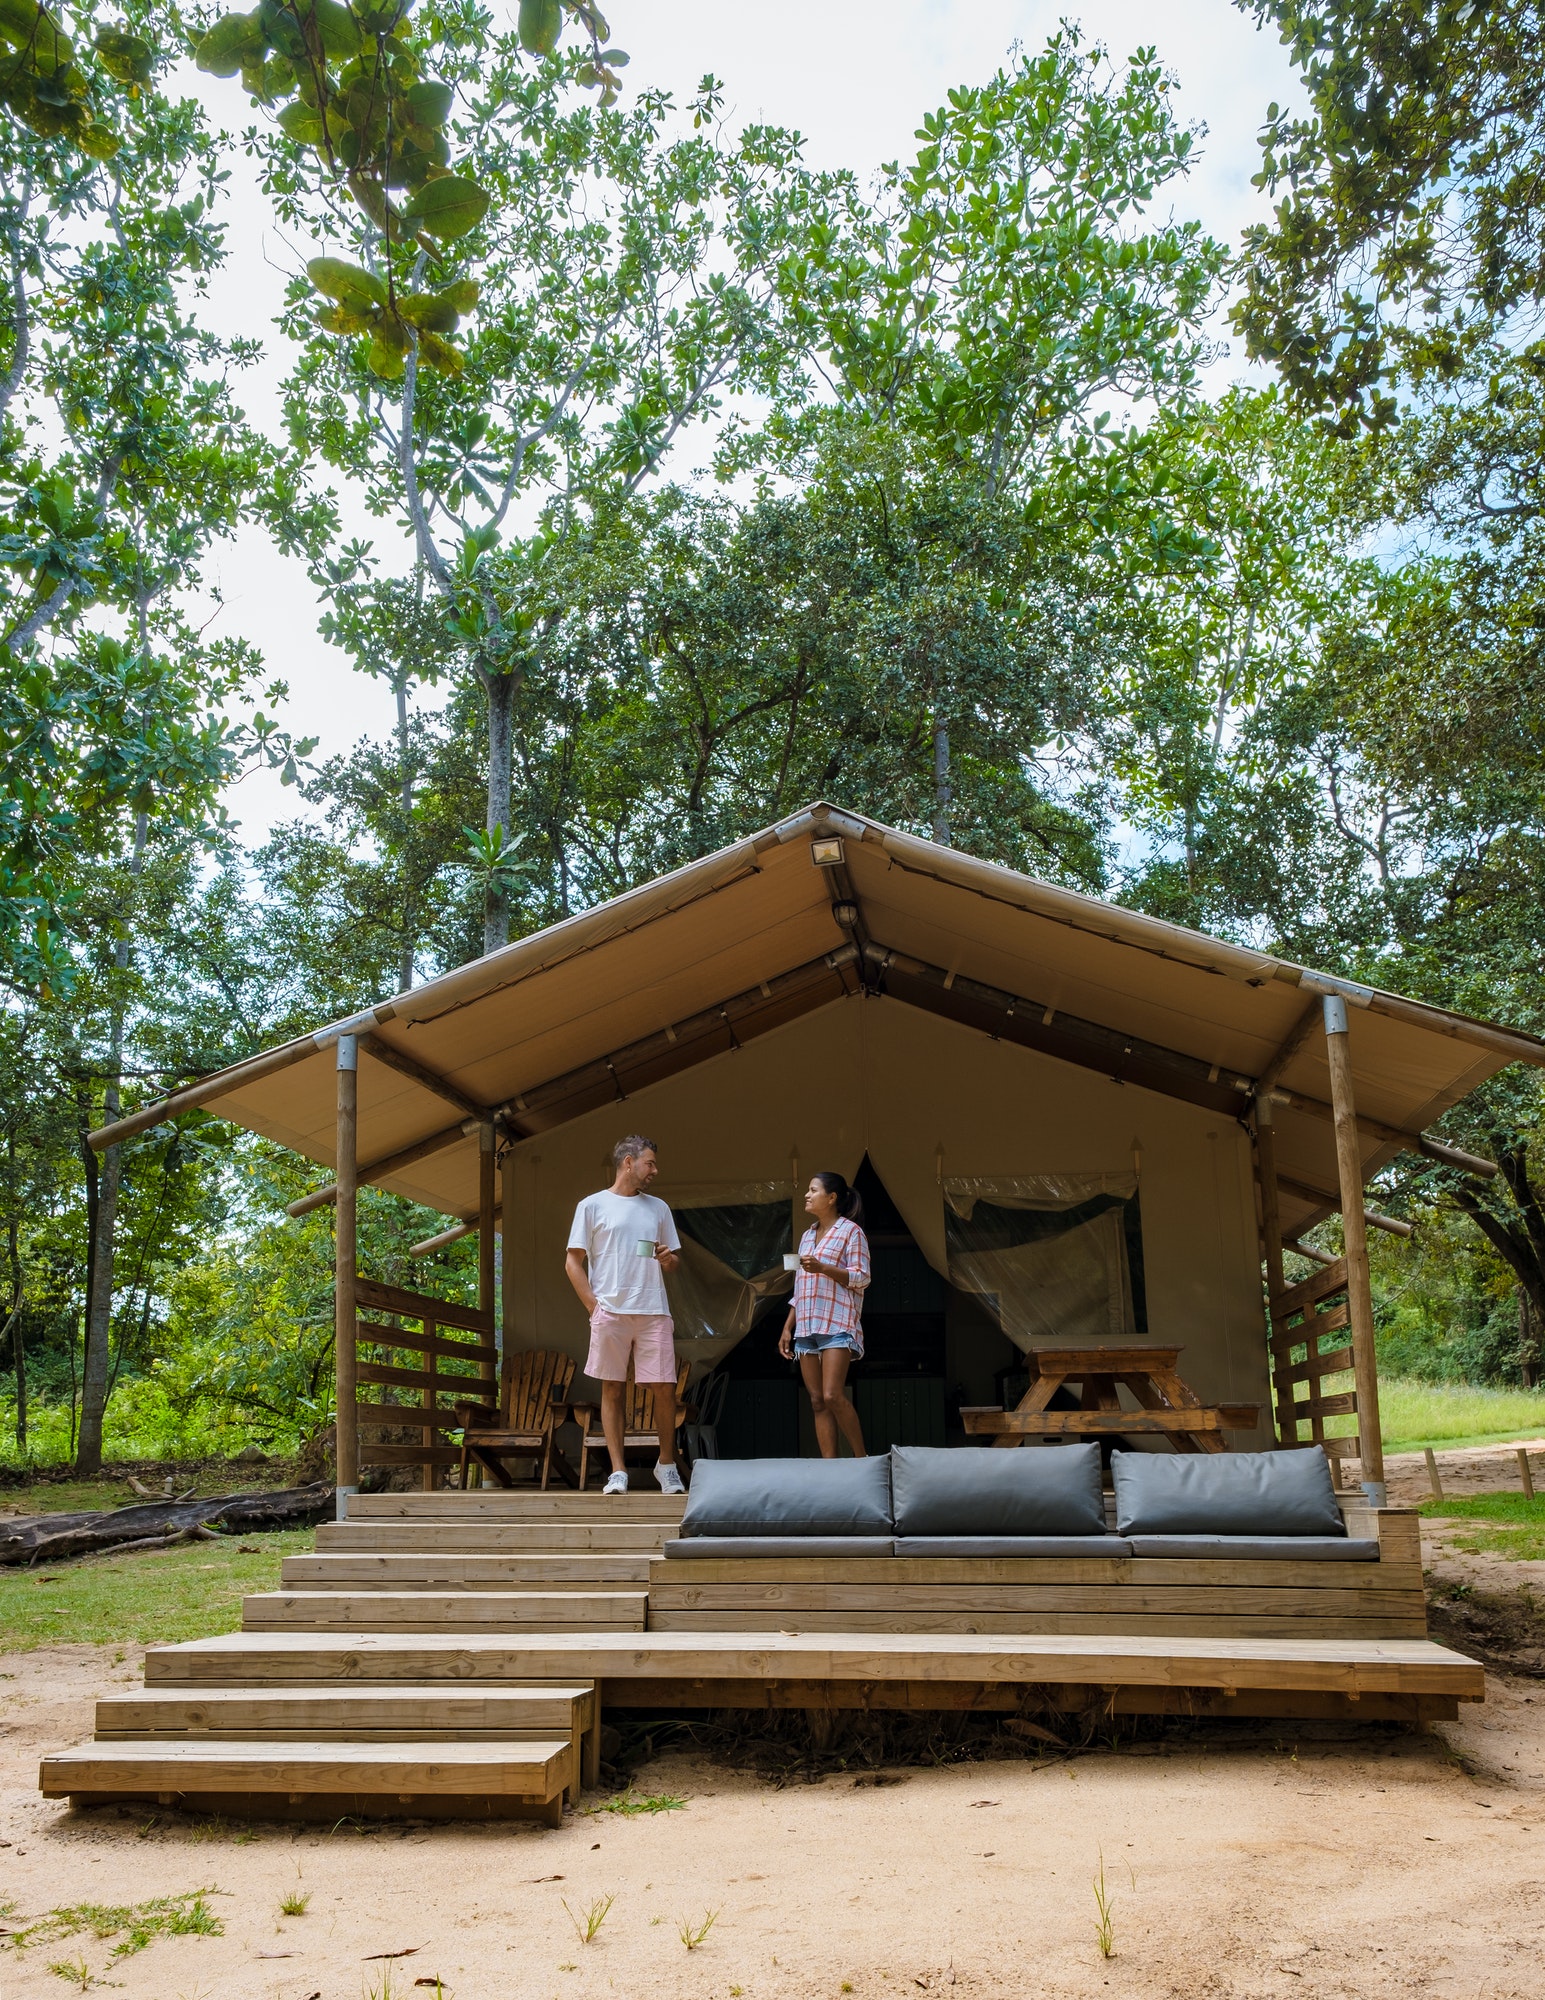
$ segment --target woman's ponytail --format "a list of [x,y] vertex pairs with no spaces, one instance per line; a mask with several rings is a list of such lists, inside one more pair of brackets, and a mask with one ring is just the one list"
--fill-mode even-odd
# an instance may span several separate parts
[[857,1189],[849,1184],[841,1174],[830,1171],[818,1171],[813,1177],[827,1193],[836,1197],[838,1215],[851,1221],[862,1229],[864,1222],[864,1211],[861,1197]]

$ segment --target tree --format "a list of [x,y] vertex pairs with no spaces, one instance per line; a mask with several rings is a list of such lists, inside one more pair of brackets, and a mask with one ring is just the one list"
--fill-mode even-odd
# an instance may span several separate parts
[[[467,850],[485,873],[485,950],[508,937],[513,706],[555,614],[545,583],[554,541],[584,533],[592,507],[636,491],[695,423],[711,420],[722,397],[769,386],[781,347],[776,273],[793,210],[809,193],[791,136],[762,128],[726,143],[711,81],[692,108],[692,133],[669,138],[675,108],[658,92],[616,107],[616,55],[594,10],[569,8],[593,36],[585,57],[552,54],[558,7],[522,9],[522,35],[503,33],[474,11],[430,8],[385,30],[377,17],[318,3],[262,16],[262,34],[301,35],[308,53],[269,58],[243,72],[261,102],[276,59],[301,93],[260,141],[266,184],[283,218],[350,255],[313,258],[290,288],[287,326],[303,348],[287,398],[291,430],[307,452],[359,482],[372,509],[403,524],[459,659],[487,702],[488,756],[484,825]],[[238,30],[219,24],[199,59],[233,68]],[[320,585],[330,591],[325,530],[309,539]],[[335,595],[331,618],[345,644],[352,603]],[[459,156],[452,174],[446,128],[453,114]],[[433,128],[394,123],[401,116],[433,113]],[[370,158],[376,184],[349,160]],[[414,190],[399,209],[393,188]],[[318,286],[332,303],[313,310]]]
[[[982,87],[951,89],[946,105],[924,119],[914,162],[887,166],[877,199],[867,203],[853,190],[784,267],[791,300],[812,351],[803,412],[785,411],[772,434],[795,464],[808,441],[846,424],[904,432],[951,482],[990,512],[1004,498],[1023,509],[1027,527],[1048,542],[1088,548],[1091,530],[1116,541],[1135,520],[1145,534],[1163,532],[1164,515],[1135,510],[1134,455],[1141,416],[1187,395],[1206,347],[1202,324],[1226,253],[1197,223],[1154,219],[1148,211],[1189,165],[1195,136],[1176,119],[1154,51],[1140,49],[1123,71],[1067,26],[1037,56],[1023,53]],[[929,744],[936,834],[949,836],[950,730],[968,727],[972,692],[946,669],[936,674]]]
[[1259,184],[1284,196],[1271,223],[1247,231],[1237,320],[1254,354],[1275,361],[1299,403],[1375,424],[1394,419],[1398,383],[1452,382],[1504,327],[1526,330],[1545,299],[1545,261],[1541,261],[1539,175],[1545,131],[1545,18],[1533,4],[1494,9],[1457,0],[1241,0],[1261,23],[1276,22],[1310,100],[1306,114],[1274,105],[1268,111]]

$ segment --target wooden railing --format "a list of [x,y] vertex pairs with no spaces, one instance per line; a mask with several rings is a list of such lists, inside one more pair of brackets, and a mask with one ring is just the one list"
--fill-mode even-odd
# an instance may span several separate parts
[[[353,1419],[360,1432],[360,1467],[421,1466],[425,1491],[439,1484],[439,1468],[459,1462],[459,1447],[438,1442],[440,1435],[461,1428],[450,1399],[498,1404],[497,1355],[493,1314],[357,1277],[355,1282],[356,1384]],[[416,1430],[420,1435],[417,1443],[373,1441],[382,1431]]]
[[1340,1259],[1271,1299],[1270,1356],[1278,1438],[1282,1446],[1320,1444],[1332,1463],[1333,1478],[1340,1459],[1362,1457],[1360,1436],[1326,1436],[1326,1418],[1358,1415],[1356,1388],[1328,1391],[1323,1387],[1326,1377],[1352,1374],[1355,1359],[1349,1337],[1348,1273],[1345,1259]]

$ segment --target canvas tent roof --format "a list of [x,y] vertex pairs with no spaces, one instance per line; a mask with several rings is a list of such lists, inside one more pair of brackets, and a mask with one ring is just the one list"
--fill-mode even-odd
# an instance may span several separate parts
[[[1327,976],[1061,888],[819,803],[762,832],[374,1007],[202,1081],[94,1137],[121,1135],[198,1103],[329,1168],[334,1160],[336,1038],[359,1034],[358,1151],[361,1178],[458,1218],[477,1213],[478,1141],[466,1121],[497,1111],[513,1135],[532,1135],[622,1097],[863,987],[1212,1111],[1240,1115],[1260,1088],[1272,1092],[1285,1235],[1291,1237],[1340,1205],[1319,999],[1330,991],[1345,995],[1365,1172],[1368,1176],[1483,1080],[1516,1059],[1545,1064],[1545,1041]],[[816,866],[811,842],[836,836],[844,845],[840,865]]]

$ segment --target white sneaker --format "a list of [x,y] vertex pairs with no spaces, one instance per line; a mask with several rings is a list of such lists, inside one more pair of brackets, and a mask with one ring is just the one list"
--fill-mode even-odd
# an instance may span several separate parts
[[655,1475],[662,1492],[669,1494],[683,1494],[686,1490],[678,1469],[674,1464],[656,1464]]
[[608,1477],[602,1490],[604,1494],[623,1494],[629,1492],[629,1478],[626,1471],[614,1471]]

